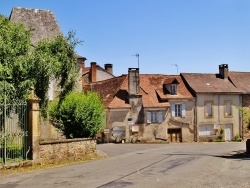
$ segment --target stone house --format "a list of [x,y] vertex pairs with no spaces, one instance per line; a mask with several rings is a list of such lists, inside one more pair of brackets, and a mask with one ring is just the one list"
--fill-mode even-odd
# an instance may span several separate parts
[[212,74],[190,73],[181,73],[181,76],[184,80],[187,86],[195,97],[195,125],[197,141],[212,141],[217,139],[221,139],[227,141],[233,140],[237,136],[242,137],[242,121],[239,109],[238,107],[241,106],[242,101],[241,98],[241,90],[238,88],[230,81],[229,77],[228,64],[223,64],[219,66],[219,74]]
[[139,74],[139,68],[129,68],[128,74],[106,80],[96,82],[83,86],[84,90],[89,90],[99,93],[105,107],[106,118],[105,121],[105,128],[99,136],[99,139],[105,142],[125,140],[127,142],[137,141],[146,142],[160,142],[164,141],[173,142],[189,142],[194,141],[194,108],[194,99],[192,95],[188,90],[179,75],[142,74]]
[[85,62],[81,63],[82,75],[82,85],[85,85],[93,82],[100,81],[116,77],[113,74],[113,65],[111,64],[105,64],[103,68],[96,63],[97,62],[92,62],[90,63],[90,67],[85,67]]
[[[241,90],[242,90],[241,101],[242,99],[241,105],[242,103],[242,108],[247,109],[245,110],[250,110],[250,76],[250,72],[238,72],[230,71],[229,74],[229,78],[232,83],[238,88]],[[250,132],[247,128],[247,125],[243,123],[244,126],[243,127],[241,135],[243,135],[244,140],[248,138],[250,138]],[[244,117],[241,118],[244,120]]]

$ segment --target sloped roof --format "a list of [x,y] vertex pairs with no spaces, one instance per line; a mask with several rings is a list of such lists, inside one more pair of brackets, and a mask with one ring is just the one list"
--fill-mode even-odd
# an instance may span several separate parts
[[189,86],[191,87],[194,92],[199,93],[239,93],[240,91],[241,90],[237,88],[227,79],[223,79],[218,75],[220,74],[210,74],[192,73],[181,73],[181,74],[186,81]]
[[121,90],[121,86],[126,78],[126,75],[122,75],[122,76],[109,79],[97,82],[96,82],[86,85],[83,86],[83,90],[86,91],[92,91],[96,92],[100,94],[102,100],[105,107],[109,107],[111,102],[115,99],[113,98],[117,98],[119,105],[121,105],[123,107],[129,107],[128,103],[127,105],[126,102],[127,93],[121,91],[118,93],[119,90]]
[[[168,100],[173,99],[179,100],[186,99],[193,99],[193,97],[186,87],[182,80],[180,76],[174,76],[154,74],[140,74],[140,93],[142,96],[142,102],[144,107],[166,107],[170,106]],[[105,107],[114,108],[129,108],[130,106],[128,99],[129,99],[128,84],[128,75],[121,75],[123,76],[113,78],[106,80],[94,83],[84,86],[84,90],[91,90],[96,92],[100,94],[103,101]],[[167,79],[171,79],[173,81],[176,79],[178,82],[178,95],[172,95],[164,93],[163,85]]]
[[[114,75],[110,73],[106,70],[104,70],[106,69],[100,66],[101,65],[96,64],[96,69],[107,73],[108,74],[112,76],[114,76]],[[91,69],[91,67],[85,67],[84,70],[85,71],[81,74],[84,75],[89,74]]]
[[165,79],[164,84],[179,84],[178,79],[176,79],[176,76],[169,76],[169,77]]
[[236,72],[230,71],[229,74],[229,78],[236,87],[244,92],[245,92],[249,93],[250,91],[250,72]]
[[14,7],[11,12],[10,16],[10,20],[14,22],[23,24],[26,28],[31,30],[31,42],[34,46],[35,45],[41,40],[47,38],[55,37],[62,33],[61,32],[60,29],[53,12],[49,10],[31,9],[26,8]]
[[[177,100],[188,99],[192,99],[194,98],[190,92],[185,85],[181,77],[176,75],[168,75],[170,76],[165,76],[164,81],[163,83],[166,84],[173,84],[173,83],[178,85],[177,88],[177,95],[173,95],[168,92],[164,91],[164,89],[160,88],[156,90],[158,95],[159,95],[161,99],[169,100],[173,99]],[[169,80],[172,80],[170,83]]]
[[[148,107],[164,106],[169,105],[168,100],[174,100],[172,99],[178,100],[189,99],[193,99],[192,95],[188,90],[182,80],[180,76],[176,75],[170,75],[150,74],[144,74],[140,75],[140,86],[145,92],[146,93],[141,92],[143,97],[143,106]],[[169,84],[174,83],[178,83],[177,94],[178,95],[172,95],[164,91],[164,84]]]

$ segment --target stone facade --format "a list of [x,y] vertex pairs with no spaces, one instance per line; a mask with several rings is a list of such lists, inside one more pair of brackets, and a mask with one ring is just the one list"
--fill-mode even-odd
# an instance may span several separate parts
[[96,140],[90,139],[86,139],[83,138],[79,139],[67,139],[63,140],[47,141],[40,142],[40,161],[43,163],[57,163],[61,161],[70,160],[74,160],[83,159],[85,156],[90,155],[96,155]]
[[[243,94],[242,97],[242,107],[245,109],[249,110],[250,108],[250,94]],[[250,131],[247,127],[249,126],[245,123],[244,122],[244,117],[242,117],[243,121],[243,139],[246,140],[249,138],[250,138]]]
[[[214,140],[219,136],[223,136],[222,140],[226,139],[226,126],[229,125],[231,126],[231,135],[229,135],[231,141],[234,137],[239,136],[241,136],[241,124],[240,115],[239,111],[238,106],[240,106],[240,95],[236,94],[197,94],[197,115],[196,113],[197,121],[197,131],[199,135],[198,137],[198,141],[203,142],[201,141]],[[214,133],[214,135],[201,135],[201,127],[208,126],[209,126],[213,127]],[[206,108],[205,106],[206,102],[210,102],[213,104],[212,107],[212,115],[208,117],[204,114],[206,114]],[[230,101],[231,105],[231,113],[233,113],[229,116],[226,116],[225,105],[226,101]],[[220,135],[221,129],[224,134]]]

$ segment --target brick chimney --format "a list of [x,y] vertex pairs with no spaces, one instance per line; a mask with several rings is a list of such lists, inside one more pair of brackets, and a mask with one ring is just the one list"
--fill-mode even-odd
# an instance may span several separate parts
[[90,82],[96,82],[97,74],[97,69],[96,62],[91,62],[90,73]]
[[111,64],[105,64],[104,66],[106,71],[111,74],[113,74],[113,65]]
[[223,64],[219,65],[219,74],[222,79],[228,79],[228,64]]
[[129,93],[130,95],[134,95],[139,94],[139,68],[129,68],[128,73],[128,85]]

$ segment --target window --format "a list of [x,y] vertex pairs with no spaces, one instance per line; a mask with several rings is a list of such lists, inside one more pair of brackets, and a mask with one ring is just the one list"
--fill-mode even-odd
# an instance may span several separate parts
[[205,116],[206,118],[213,117],[213,109],[212,111],[213,102],[209,101],[210,102],[205,102]]
[[185,105],[183,102],[182,104],[178,103],[176,104],[171,104],[171,111],[172,117],[186,117],[186,112]]
[[147,112],[147,123],[162,123],[163,119],[163,115],[161,111],[149,111],[151,112]]
[[181,104],[175,104],[175,117],[181,117]]
[[225,111],[225,117],[232,117],[232,102],[230,101],[225,101],[225,109],[224,107]]
[[134,117],[129,117],[128,120],[128,125],[134,125],[133,118]]
[[171,84],[170,87],[170,94],[173,95],[177,95],[177,85],[175,84]]

